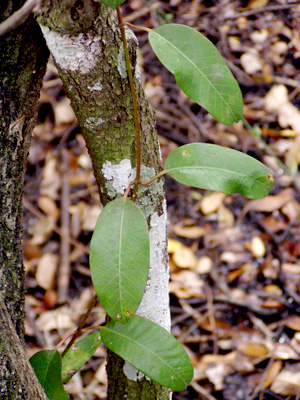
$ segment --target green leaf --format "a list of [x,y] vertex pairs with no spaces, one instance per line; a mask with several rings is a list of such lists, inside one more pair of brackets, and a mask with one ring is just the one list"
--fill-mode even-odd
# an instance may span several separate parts
[[90,255],[90,262],[92,279],[97,296],[108,314],[111,318],[120,322],[125,323],[136,311],[139,305],[143,295],[147,280],[149,268],[149,240],[147,223],[141,210],[131,200],[120,198],[109,203],[102,211],[97,222],[91,242]]
[[270,170],[264,165],[257,160],[243,153],[234,150],[211,144],[197,143],[193,143],[180,147],[171,153],[167,158],[164,165],[165,171],[178,181],[184,184],[204,189],[215,190],[226,194],[239,193],[250,199],[255,199],[263,197],[267,195],[273,186],[273,179]]
[[127,0],[101,0],[101,3],[105,4],[105,5],[110,7],[114,10],[119,6],[125,2]]
[[75,373],[81,369],[82,367],[89,359],[94,353],[101,343],[100,334],[98,331],[87,336],[80,340],[70,349],[66,353],[62,360],[62,379],[64,383],[67,383]]
[[165,329],[161,326],[147,319],[135,315],[125,325],[112,321],[105,327],[101,331],[101,336],[104,343],[107,347],[127,361],[134,367],[141,371],[152,380],[162,385],[170,388],[176,391],[184,390],[193,378],[193,367],[187,354],[182,345]]
[[178,85],[185,94],[208,111],[213,116],[219,121],[226,125],[231,125],[241,119],[243,115],[243,101],[241,92],[238,84],[217,49],[205,36],[193,29],[187,26],[176,24],[163,25],[150,31],[149,36],[149,40],[152,47],[158,58],[167,69],[174,74]]
[[41,351],[35,354],[30,358],[30,362],[41,385],[44,389],[47,396],[50,400],[69,400],[69,396],[65,391],[62,384],[61,371],[61,358],[59,353],[55,350],[44,350],[46,351]]

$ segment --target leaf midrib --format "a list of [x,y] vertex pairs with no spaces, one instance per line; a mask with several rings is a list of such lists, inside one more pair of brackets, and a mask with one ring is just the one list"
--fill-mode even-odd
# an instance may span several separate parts
[[[120,336],[121,337],[128,340],[137,345],[143,349],[146,350],[153,355],[172,371],[173,371],[174,375],[177,375],[180,379],[185,385],[186,387],[186,383],[185,381],[177,371],[173,368],[162,358],[156,353],[152,351],[152,350],[145,346],[141,343],[124,334],[113,330],[113,329],[105,327],[105,331],[106,330]],[[146,374],[148,373],[146,372],[145,372]]]
[[[239,173],[235,171],[223,169],[215,167],[210,167],[204,166],[206,167],[198,166],[185,166],[183,167],[174,167],[170,169],[165,170],[166,173],[169,173],[173,171],[182,171],[185,169],[208,169],[212,170],[225,172],[227,171],[231,173],[239,176],[245,178],[249,179],[262,185],[266,187],[268,187],[268,185],[264,183],[246,175]],[[258,179],[260,177],[256,178]]]

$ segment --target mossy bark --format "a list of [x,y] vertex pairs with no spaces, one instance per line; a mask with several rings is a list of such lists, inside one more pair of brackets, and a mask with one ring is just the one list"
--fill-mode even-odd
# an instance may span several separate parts
[[[87,0],[79,2],[74,0],[62,2],[58,0],[45,1],[41,14],[38,19],[49,47],[82,130],[92,162],[101,200],[104,205],[120,194],[106,173],[105,166],[112,171],[115,165],[123,172],[123,160],[134,166],[136,162],[136,147],[132,100],[125,66],[123,45],[120,32],[114,19],[111,10],[95,1]],[[142,132],[142,166],[146,176],[149,171],[152,176],[161,170],[161,161],[153,111],[143,91],[136,67],[136,58],[137,42],[131,31],[127,30],[127,34],[139,110],[140,124]],[[108,399],[135,399],[170,399],[170,390],[144,378],[139,380],[129,379],[123,372],[124,360],[108,351]],[[152,224],[158,226],[161,217],[165,216],[165,201],[162,180],[140,191],[140,204],[149,222],[158,221]],[[164,271],[157,271],[157,281],[162,280],[160,274],[167,274],[168,268],[166,245],[166,226],[162,223],[163,239],[158,243],[153,244],[153,253],[160,247],[162,263],[160,268]],[[163,325],[165,319],[169,319],[169,310],[168,303],[161,318],[151,315],[151,307],[155,308],[155,300],[152,296],[153,304],[148,304],[147,316]],[[167,295],[167,282],[163,289]],[[156,281],[152,276],[149,285]],[[168,327],[169,321],[164,325]]]
[[[14,327],[22,345],[24,333],[24,272],[22,258],[22,200],[24,176],[28,151],[37,113],[39,94],[48,58],[48,51],[38,25],[33,17],[29,17],[25,24],[0,38],[0,180],[0,294],[6,306]],[[0,357],[0,399],[28,399],[27,391],[16,368],[12,363],[6,343],[1,340]],[[1,22],[19,8],[25,1],[19,1],[7,0],[0,3],[0,16]]]

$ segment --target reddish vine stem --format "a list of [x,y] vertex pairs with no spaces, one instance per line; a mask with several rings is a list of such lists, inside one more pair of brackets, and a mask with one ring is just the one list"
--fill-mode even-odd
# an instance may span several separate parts
[[119,26],[121,30],[122,37],[124,49],[127,71],[130,88],[132,99],[134,119],[136,135],[136,174],[135,185],[133,191],[133,195],[132,200],[135,201],[139,184],[141,179],[140,177],[141,165],[141,137],[139,119],[137,101],[132,70],[130,62],[129,53],[128,49],[126,36],[125,31],[124,24],[121,12],[120,7],[117,7],[117,11],[119,22]]
[[[77,332],[75,331],[76,332],[71,332],[64,337],[56,346],[55,349],[58,350],[66,341],[67,340]],[[80,331],[85,332],[89,330],[101,330],[101,326],[91,326],[84,328]]]
[[91,312],[96,304],[98,299],[97,295],[95,295],[91,302],[89,304],[88,308],[86,312],[79,323],[79,324],[76,330],[73,335],[73,336],[69,343],[64,350],[61,355],[63,357],[72,346],[78,337],[81,336],[83,329],[84,326]]

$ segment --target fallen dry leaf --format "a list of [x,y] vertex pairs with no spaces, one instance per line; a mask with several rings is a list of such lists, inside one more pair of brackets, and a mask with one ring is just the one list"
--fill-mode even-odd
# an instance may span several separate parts
[[63,99],[55,104],[53,108],[56,125],[62,124],[63,123],[65,124],[74,122],[76,119],[74,112],[70,104],[70,100],[68,97],[64,97]]
[[291,329],[295,330],[300,332],[300,316],[294,315],[289,317],[284,320],[284,324]]
[[42,195],[38,197],[37,202],[38,205],[41,210],[47,215],[51,215],[54,219],[56,221],[59,215],[59,211],[55,201],[52,199],[46,196],[42,196]]
[[203,197],[203,198],[200,203],[200,209],[203,214],[206,215],[210,214],[217,211],[223,202],[223,201],[226,196],[225,194],[217,192],[214,192]]
[[201,237],[204,236],[207,231],[207,229],[203,227],[194,226],[188,227],[182,226],[178,224],[176,225],[174,225],[172,231],[177,235],[181,237],[193,239],[196,239]]
[[39,286],[46,290],[52,289],[54,287],[55,277],[58,265],[58,255],[49,253],[46,253],[42,255],[42,256],[39,260],[37,267],[35,276],[38,284],[39,284]]
[[264,243],[262,239],[258,236],[254,236],[251,240],[250,245],[250,249],[252,253],[255,258],[259,258],[264,256],[266,252],[266,248]]
[[238,343],[237,348],[240,352],[248,356],[253,357],[260,357],[265,356],[270,353],[270,349],[265,345],[260,343],[248,342],[240,342],[242,343]]
[[198,274],[188,270],[184,270],[177,273],[172,273],[171,280],[169,284],[170,293],[174,293],[179,298],[188,298],[192,297],[203,298],[203,293],[204,281],[199,278]]
[[103,361],[102,361],[95,374],[95,377],[98,381],[99,382],[104,385],[107,385],[107,381],[106,366],[106,360],[105,360]]
[[275,361],[274,361],[269,368],[268,368],[264,378],[263,385],[263,389],[265,389],[269,387],[273,382],[276,377],[280,371],[282,367],[282,362],[279,360]]
[[77,325],[73,322],[70,310],[66,307],[62,307],[57,309],[44,312],[36,319],[36,324],[39,330],[44,331],[50,331],[56,329],[75,329]]
[[270,0],[250,0],[249,4],[248,5],[249,8],[254,9],[258,9],[263,7],[267,5],[269,1]]
[[283,190],[279,193],[275,195],[269,195],[261,199],[252,200],[244,207],[242,215],[244,215],[251,210],[263,212],[271,212],[280,209],[287,203],[293,199],[293,190],[290,188],[286,188],[288,189]]
[[202,256],[204,257],[200,257],[196,263],[194,270],[196,272],[199,274],[205,274],[210,273],[213,267],[213,263],[211,258],[207,256]]
[[286,205],[282,207],[282,213],[288,217],[291,222],[292,219],[292,221],[298,217],[300,213],[300,207],[299,203],[295,200],[291,200],[293,201],[289,201]]
[[55,227],[55,221],[54,219],[51,215],[44,218],[40,219],[33,225],[32,230],[32,235],[33,235],[30,241],[32,245],[40,245],[44,243],[52,232],[54,227]]
[[43,171],[43,176],[42,181],[40,187],[40,192],[41,194],[55,200],[59,199],[58,198],[58,191],[61,185],[61,176],[58,171],[56,158],[49,152],[45,160],[45,165]]
[[263,61],[259,56],[258,54],[247,52],[246,52],[241,56],[240,61],[242,66],[246,73],[250,75],[254,74],[262,70],[263,66]]
[[288,396],[295,396],[300,395],[300,376],[299,363],[298,365],[298,371],[290,371],[286,369],[285,369],[278,374],[274,380],[271,386],[271,390],[276,393],[281,395]]
[[300,111],[290,101],[288,96],[288,92],[287,87],[281,84],[273,86],[267,94],[264,100],[265,102],[265,107],[267,111],[274,112],[278,117],[278,122],[282,128],[290,127],[300,134]]
[[171,254],[175,253],[175,252],[184,247],[184,246],[180,241],[170,238],[168,240],[168,253]]
[[197,259],[193,252],[190,248],[186,247],[182,247],[177,250],[173,255],[173,260],[176,265],[177,266],[181,268],[188,268],[193,269],[196,267],[197,263]]
[[286,262],[282,264],[282,272],[286,273],[287,274],[296,274],[296,275],[300,274],[300,262],[299,264],[289,263]]
[[[299,353],[294,350],[290,345],[286,344],[276,343],[276,345],[274,351],[274,356],[276,359],[283,360],[298,360],[299,358]],[[300,349],[296,349],[299,351]]]
[[216,391],[222,390],[224,387],[224,380],[226,376],[230,373],[232,369],[230,366],[223,363],[223,364],[210,365],[206,368],[205,372],[206,376],[211,383],[213,383],[214,386]]
[[220,228],[228,228],[233,227],[235,223],[235,219],[234,215],[231,210],[230,210],[222,204],[221,204],[217,212],[218,220],[218,221]]

